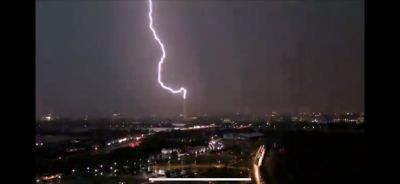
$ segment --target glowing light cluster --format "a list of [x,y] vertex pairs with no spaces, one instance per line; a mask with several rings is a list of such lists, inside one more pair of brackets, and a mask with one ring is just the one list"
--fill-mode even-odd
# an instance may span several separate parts
[[261,146],[260,146],[255,156],[253,167],[255,183],[258,184],[260,184],[265,183],[262,180],[260,173],[260,166],[262,165],[262,161],[264,158],[265,152],[266,150],[264,145],[263,145]]
[[184,99],[186,99],[186,95],[187,91],[184,87],[181,87],[177,90],[167,86],[162,82],[162,77],[161,79],[162,73],[162,65],[166,56],[166,53],[164,45],[161,41],[153,27],[152,8],[152,0],[148,0],[149,4],[149,13],[148,13],[150,24],[149,22],[149,27],[151,30],[153,34],[155,40],[157,41],[161,48],[162,54],[158,64],[158,82],[161,86],[163,88],[169,91],[174,94],[182,93],[183,100]]

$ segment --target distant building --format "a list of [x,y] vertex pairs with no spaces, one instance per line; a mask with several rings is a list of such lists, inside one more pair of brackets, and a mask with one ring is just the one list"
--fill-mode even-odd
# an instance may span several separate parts
[[231,133],[223,134],[223,138],[229,140],[242,140],[258,138],[265,136],[261,133],[255,132],[253,133]]
[[161,158],[166,159],[166,158],[171,159],[173,157],[175,157],[178,156],[178,158],[181,151],[180,149],[172,148],[167,148],[169,149],[163,148],[161,151]]
[[173,123],[172,125],[175,127],[183,127],[187,124],[183,123]]
[[206,147],[204,146],[196,146],[194,147],[189,147],[186,149],[189,154],[194,154],[205,153],[206,151]]
[[149,128],[150,133],[152,131],[156,132],[160,132],[167,131],[168,132],[173,130],[175,128],[169,127],[157,127],[153,128]]
[[41,118],[42,121],[49,121],[53,120],[52,114],[51,113],[47,115],[42,117]]
[[229,118],[224,118],[223,121],[225,123],[231,123],[233,121]]
[[171,154],[174,152],[180,153],[182,151],[180,149],[172,148],[168,149],[164,148],[161,150],[161,153],[166,155]]

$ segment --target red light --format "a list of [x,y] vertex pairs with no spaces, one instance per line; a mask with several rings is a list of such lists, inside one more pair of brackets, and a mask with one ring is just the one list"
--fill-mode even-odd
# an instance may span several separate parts
[[135,141],[131,143],[130,142],[129,147],[134,148],[140,145],[141,141]]

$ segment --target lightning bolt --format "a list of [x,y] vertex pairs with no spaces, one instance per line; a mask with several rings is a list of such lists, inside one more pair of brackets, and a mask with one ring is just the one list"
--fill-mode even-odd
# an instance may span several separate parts
[[158,82],[161,86],[163,88],[166,90],[167,90],[174,94],[182,93],[183,100],[184,99],[186,99],[186,95],[187,91],[184,87],[180,87],[179,90],[174,89],[165,85],[162,81],[162,65],[166,56],[166,53],[164,45],[161,41],[153,27],[152,8],[152,0],[148,0],[149,4],[149,11],[148,15],[149,19],[149,27],[151,30],[153,34],[155,40],[157,41],[161,48],[162,54],[158,64]]

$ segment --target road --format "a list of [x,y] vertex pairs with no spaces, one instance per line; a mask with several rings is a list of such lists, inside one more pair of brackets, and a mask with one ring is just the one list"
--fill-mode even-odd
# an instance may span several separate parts
[[226,166],[226,167],[222,164],[171,164],[159,165],[160,164],[151,166],[153,170],[154,169],[172,169],[189,168],[224,168],[235,169],[245,170],[249,169],[246,167],[242,167]]
[[262,165],[265,154],[265,150],[266,150],[264,145],[260,146],[256,153],[255,157],[253,159],[253,174],[254,180],[256,184],[263,184],[265,183],[261,176],[260,172],[260,168]]
[[146,134],[148,135],[143,135],[143,136],[132,140],[128,140],[123,142],[114,144],[109,146],[105,146],[101,147],[96,150],[87,150],[80,152],[76,152],[69,155],[65,155],[61,158],[64,159],[69,159],[83,156],[84,155],[91,155],[108,154],[114,150],[124,147],[129,147],[131,143],[133,143],[137,144],[138,147],[141,141],[142,140],[148,137],[151,134]]

